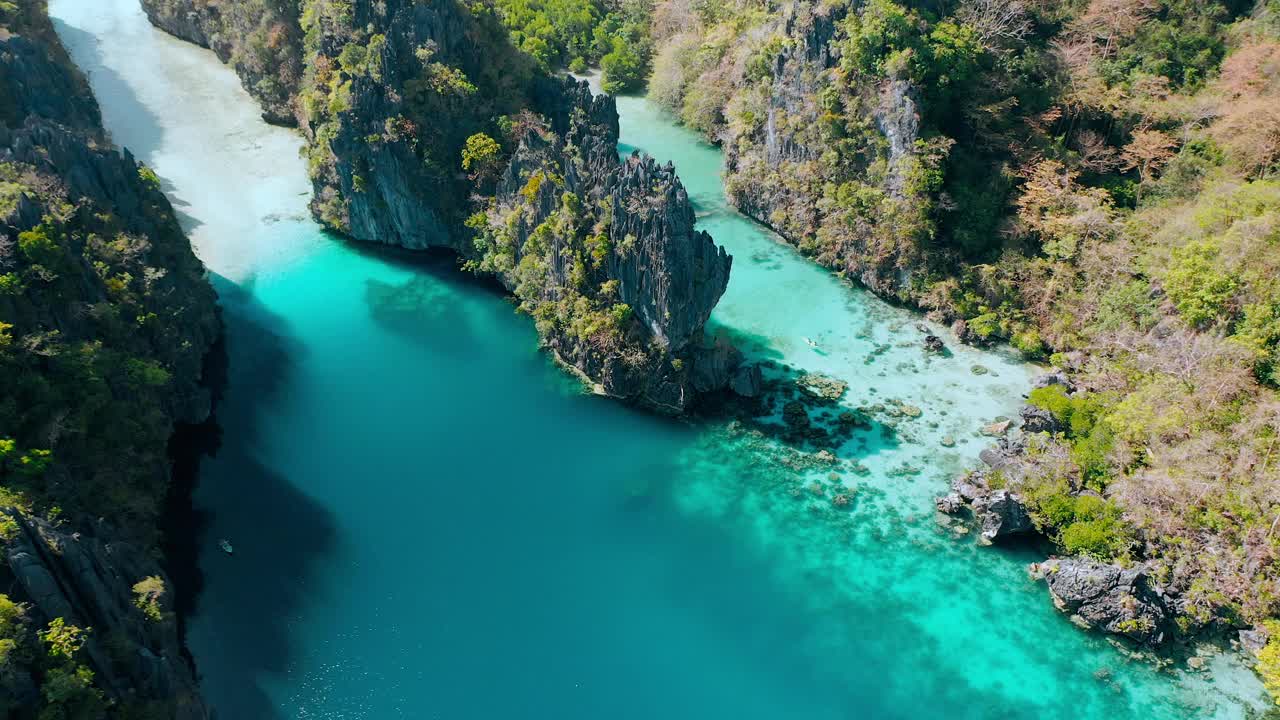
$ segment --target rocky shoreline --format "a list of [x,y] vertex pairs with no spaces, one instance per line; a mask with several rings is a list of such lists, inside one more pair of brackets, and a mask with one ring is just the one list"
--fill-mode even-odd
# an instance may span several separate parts
[[[1205,659],[1227,647],[1254,655],[1266,644],[1267,634],[1263,628],[1239,625],[1224,617],[1203,625],[1189,625],[1183,618],[1185,588],[1161,580],[1141,558],[1127,564],[1108,563],[1082,555],[1056,555],[1027,567],[1030,577],[1044,582],[1055,607],[1082,629],[1100,632],[1128,642],[1121,649],[1160,663],[1170,662],[1170,655],[1187,654],[1187,648],[1195,648],[1186,660],[1189,670],[1203,670]],[[1063,432],[1062,424],[1047,410],[1028,403],[1020,410],[1018,427],[1002,426],[997,442],[979,455],[984,466],[952,479],[950,492],[937,498],[935,507],[946,515],[970,519],[979,531],[979,543],[990,544],[1029,538],[1049,544],[1047,520],[1038,519],[1020,487],[1026,468],[1026,456],[1031,436]],[[1058,386],[1068,393],[1077,391],[1068,376],[1055,370],[1037,378],[1035,388]]]

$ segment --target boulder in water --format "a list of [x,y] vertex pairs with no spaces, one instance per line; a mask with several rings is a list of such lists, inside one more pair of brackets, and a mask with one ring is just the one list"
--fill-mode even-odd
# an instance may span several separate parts
[[1150,645],[1159,644],[1164,638],[1171,616],[1162,594],[1152,585],[1143,567],[1125,568],[1084,558],[1055,558],[1031,567],[1033,574],[1046,580],[1055,604],[1060,610],[1070,615],[1073,622],[1082,626],[1124,636],[1139,643]]
[[1015,535],[1035,532],[1035,527],[1025,504],[1020,496],[1005,489],[1000,489],[979,496],[972,501],[972,508],[976,518],[981,526],[983,538],[993,541]]
[[999,437],[1005,434],[1011,426],[1011,420],[1005,420],[997,421],[984,426],[981,430],[981,434],[991,437]]
[[843,381],[823,375],[812,373],[807,373],[797,378],[795,382],[798,388],[805,394],[816,399],[833,402],[838,400],[847,392],[848,385]]
[[783,408],[783,420],[790,429],[794,431],[800,431],[808,428],[810,424],[810,420],[802,402],[793,400],[785,404]]
[[761,394],[763,386],[762,372],[759,365],[755,363],[739,367],[731,377],[729,387],[736,394],[745,398],[755,398]]

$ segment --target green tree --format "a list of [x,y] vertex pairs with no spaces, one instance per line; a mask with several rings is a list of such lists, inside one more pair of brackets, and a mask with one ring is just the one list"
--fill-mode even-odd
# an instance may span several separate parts
[[461,153],[461,164],[463,169],[471,171],[474,178],[485,178],[497,171],[497,163],[501,155],[502,149],[498,142],[488,135],[482,132],[473,134],[467,138]]
[[641,55],[632,45],[621,39],[615,39],[612,50],[601,59],[601,67],[603,72],[602,87],[606,92],[617,93],[639,90],[645,82],[646,63]]

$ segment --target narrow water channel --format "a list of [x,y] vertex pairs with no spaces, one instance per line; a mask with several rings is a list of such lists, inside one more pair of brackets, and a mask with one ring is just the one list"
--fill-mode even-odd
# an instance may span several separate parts
[[[636,147],[676,162],[706,228],[736,257],[731,285],[712,320],[755,356],[849,381],[848,405],[906,403],[921,415],[857,433],[832,467],[733,423],[679,425],[588,396],[538,351],[531,323],[489,285],[462,276],[452,260],[379,252],[325,235],[306,215],[308,188],[296,134],[261,123],[253,103],[211,54],[151,30],[134,0],[53,0],[58,32],[92,81],[113,138],[157,170],[221,296],[228,330],[231,384],[220,410],[221,448],[203,467],[198,494],[204,583],[188,636],[207,693],[223,718],[557,718],[737,718],[1241,718],[1260,688],[1227,657],[1206,676],[1129,663],[1103,640],[1073,629],[1022,570],[1033,554],[982,548],[935,521],[931,503],[951,474],[976,461],[982,424],[1015,412],[1031,371],[1006,355],[959,348],[947,359],[924,355],[916,317],[839,282],[724,206],[719,154],[640,99],[621,99],[624,152]],[[847,508],[831,502],[837,482],[853,489]],[[221,537],[233,540],[235,556],[217,551]]]

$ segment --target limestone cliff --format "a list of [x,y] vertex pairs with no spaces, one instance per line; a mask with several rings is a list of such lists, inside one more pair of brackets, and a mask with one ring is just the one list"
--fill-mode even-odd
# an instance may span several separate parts
[[732,259],[704,232],[694,229],[694,212],[673,168],[638,155],[619,161],[617,114],[612,97],[592,97],[586,83],[562,83],[553,87],[561,97],[550,123],[527,127],[497,187],[476,246],[482,268],[495,272],[536,318],[550,348],[597,383],[600,391],[665,412],[681,413],[697,394],[723,388],[739,358],[729,345],[706,342],[702,329],[727,284]]
[[5,563],[0,569],[0,648],[7,658],[0,668],[0,714],[10,717],[90,717],[146,712],[155,717],[203,718],[208,716],[180,643],[171,585],[157,563],[158,520],[169,485],[168,441],[176,422],[201,422],[210,413],[210,392],[201,383],[204,356],[221,332],[213,293],[153,173],[107,143],[95,100],[57,40],[41,2],[0,16],[0,271],[0,535]]
[[[907,72],[889,70],[874,78],[852,67],[846,46],[862,3],[852,0],[825,2],[781,2],[776,13],[751,16],[751,22],[729,29],[725,25],[679,26],[672,37],[662,39],[649,95],[723,147],[726,154],[726,192],[731,202],[745,214],[773,228],[807,255],[888,298],[912,302],[929,270],[933,189],[922,182],[938,155],[938,140],[925,139],[915,84]],[[658,4],[659,27],[671,22],[662,17],[679,3]]]
[[[282,33],[281,48],[297,47],[304,72],[294,105],[302,122],[314,191],[312,213],[326,226],[356,239],[415,249],[444,248],[457,252],[471,269],[496,275],[535,319],[544,343],[603,393],[666,412],[684,412],[700,394],[724,388],[739,358],[731,349],[704,340],[701,329],[726,286],[730,259],[706,234],[693,229],[693,209],[673,170],[639,158],[622,163],[617,157],[618,119],[612,101],[592,99],[586,87],[546,75],[512,45],[490,6],[446,0],[426,3],[401,0],[356,4],[309,0],[293,11],[276,10],[276,18],[299,17],[299,32]],[[252,0],[229,0],[208,4],[169,0],[143,0],[153,23],[181,37],[213,45],[212,36],[226,37],[227,20]],[[248,87],[258,76],[233,62]],[[304,39],[299,47],[288,43],[297,34]]]

